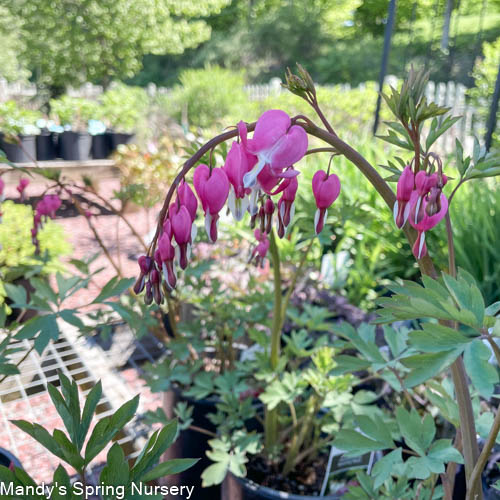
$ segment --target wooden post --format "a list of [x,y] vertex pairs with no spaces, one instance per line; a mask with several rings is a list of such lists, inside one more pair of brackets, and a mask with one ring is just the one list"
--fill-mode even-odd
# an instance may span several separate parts
[[500,63],[499,68],[497,75],[496,82],[491,104],[489,117],[487,124],[487,131],[485,137],[485,147],[488,152],[491,146],[493,132],[495,131],[496,125],[500,94]]
[[375,136],[378,126],[382,95],[381,94],[386,74],[391,42],[391,41],[396,9],[396,0],[390,0],[387,23],[385,29],[383,51],[379,81],[379,95],[378,95],[375,113],[375,119],[373,127],[373,133]]

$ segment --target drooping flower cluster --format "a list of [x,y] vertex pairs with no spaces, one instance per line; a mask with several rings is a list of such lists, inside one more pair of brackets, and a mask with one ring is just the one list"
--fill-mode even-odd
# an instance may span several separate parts
[[407,221],[417,230],[418,234],[412,250],[415,257],[419,259],[427,254],[427,247],[425,241],[425,234],[439,223],[446,215],[448,208],[448,201],[442,190],[447,181],[447,176],[439,172],[430,173],[421,170],[415,174],[410,166],[406,166],[398,180],[396,201],[394,205],[394,218],[397,227],[401,229]]
[[[197,197],[184,178],[179,181],[175,200],[169,207],[165,217],[162,221],[152,256],[141,256],[139,260],[140,274],[134,288],[136,294],[145,290],[145,303],[162,302],[164,293],[176,286],[178,265],[182,270],[187,267],[191,249],[196,233],[195,219],[199,200],[205,216],[205,229],[210,241],[215,242],[218,236],[218,224],[221,212],[226,203],[234,219],[239,222],[248,211],[257,243],[251,253],[250,259],[260,265],[267,254],[270,243],[268,236],[275,224],[278,237],[283,238],[294,217],[299,171],[293,167],[307,153],[308,141],[307,133],[301,126],[292,124],[292,120],[285,112],[278,110],[269,110],[262,115],[257,122],[252,138],[248,138],[248,127],[242,120],[238,125],[238,140],[233,141],[222,168],[200,164],[194,169],[193,184]],[[340,194],[340,181],[336,175],[320,171],[314,177],[312,186],[318,210],[315,219],[315,231],[318,235],[323,228],[327,210]]]
[[49,218],[53,219],[61,205],[61,200],[57,194],[47,194],[36,205],[35,210],[33,228],[31,229],[32,241],[36,248],[39,249],[38,233],[43,226],[43,222]]

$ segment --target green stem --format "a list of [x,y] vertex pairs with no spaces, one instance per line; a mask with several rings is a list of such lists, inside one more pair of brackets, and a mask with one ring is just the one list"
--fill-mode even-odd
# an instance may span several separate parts
[[270,245],[269,249],[273,266],[274,288],[274,297],[273,320],[271,335],[271,346],[270,363],[273,370],[277,369],[280,352],[280,347],[281,333],[283,322],[282,301],[281,272],[279,251],[278,251],[274,229],[270,232]]
[[[274,297],[273,320],[271,332],[271,339],[270,362],[271,368],[274,372],[278,366],[280,351],[281,333],[283,324],[282,305],[281,272],[280,259],[279,252],[277,247],[275,234],[273,229],[270,234],[270,245],[269,250],[273,267],[274,287]],[[278,417],[277,408],[265,411],[265,447],[268,453],[275,447],[278,439]]]
[[283,475],[288,475],[294,467],[296,458],[303,443],[309,431],[316,412],[317,397],[312,394],[307,403],[305,418],[299,432],[294,434],[291,447],[288,451],[287,456],[283,470]]

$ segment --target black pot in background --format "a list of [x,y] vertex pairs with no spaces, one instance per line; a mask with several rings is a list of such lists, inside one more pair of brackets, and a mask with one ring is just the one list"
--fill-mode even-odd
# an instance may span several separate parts
[[[222,491],[221,500],[280,500],[284,499],[291,500],[317,500],[319,496],[302,495],[298,495],[279,491],[259,485],[245,478],[238,478],[229,472],[223,484]],[[321,499],[328,500],[337,500],[343,497],[339,495],[326,495]]]
[[7,142],[2,134],[0,138],[0,147],[5,153],[8,160],[14,163],[26,163],[33,162],[36,158],[36,145],[35,140],[36,136],[32,135],[18,135],[21,145],[14,143]]
[[97,134],[92,136],[92,159],[104,159],[108,157],[111,151],[110,144],[110,138],[108,133],[101,134]]
[[135,134],[122,133],[118,132],[109,132],[110,142],[110,146],[112,151],[116,150],[119,145],[122,144],[127,144],[131,142],[134,138]]
[[56,149],[54,141],[54,134],[49,132],[42,132],[40,135],[36,136],[36,157],[38,161],[46,161],[53,160],[57,157],[56,154]]
[[8,468],[11,464],[19,468],[23,468],[19,460],[12,453],[7,450],[3,448],[0,448],[0,465],[4,466]]
[[91,148],[92,144],[92,138],[90,134],[85,132],[66,131],[59,135],[60,154],[63,159],[69,161],[86,161],[90,159]]

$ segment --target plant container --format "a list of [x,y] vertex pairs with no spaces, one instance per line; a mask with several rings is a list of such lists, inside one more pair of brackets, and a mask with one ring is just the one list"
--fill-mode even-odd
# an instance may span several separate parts
[[[190,500],[219,499],[221,492],[220,485],[205,488],[201,487],[201,473],[212,463],[205,454],[210,448],[208,441],[213,438],[209,435],[190,429],[185,429],[179,433],[179,437],[171,447],[165,453],[163,460],[169,460],[175,458],[201,458],[194,466],[180,474],[167,477],[166,482],[170,485],[179,485],[186,484],[195,487]],[[163,407],[167,417],[172,420],[175,416],[173,411],[178,402],[184,402],[193,407],[192,420],[192,426],[214,433],[216,429],[208,418],[208,414],[216,412],[216,400],[205,399],[197,400],[183,395],[177,387],[164,393],[163,402]]]
[[91,148],[92,144],[92,138],[90,134],[85,132],[66,131],[59,135],[60,154],[62,158],[67,161],[86,161],[90,159]]
[[123,144],[127,144],[131,142],[135,138],[135,134],[124,133],[116,132],[109,132],[110,143],[111,151],[115,151],[119,145]]
[[55,140],[54,134],[50,132],[42,132],[40,135],[36,136],[36,157],[38,161],[47,161],[54,160],[57,156]]
[[20,144],[16,143],[7,142],[3,133],[0,139],[0,147],[5,153],[8,160],[14,163],[28,163],[33,162],[36,158],[36,146],[35,135],[19,135]]
[[[213,438],[208,434],[190,429],[185,429],[179,433],[179,437],[163,456],[163,460],[169,460],[175,458],[201,458],[194,466],[181,474],[170,476],[164,480],[170,485],[179,485],[186,484],[196,486],[190,500],[198,500],[217,499],[221,498],[221,486],[217,485],[212,487],[202,488],[201,475],[206,468],[213,463],[205,454],[210,448],[208,441]],[[178,402],[184,402],[193,407],[192,420],[191,426],[214,433],[217,429],[208,418],[208,414],[216,412],[217,399],[208,399],[196,400],[183,394],[177,387],[164,393],[163,406],[165,413],[169,419],[175,418],[174,409]],[[246,422],[248,430],[255,430],[261,425],[255,418]],[[256,400],[254,404],[259,404]]]
[[7,450],[3,448],[0,448],[0,465],[9,468],[12,464],[18,468],[22,468],[22,466],[20,462],[17,458],[17,457]]
[[238,478],[229,472],[224,481],[222,488],[221,500],[281,500],[285,499],[290,500],[316,500],[319,498],[326,500],[337,500],[342,498],[341,494],[326,495],[322,497],[309,495],[301,495],[275,490],[274,489],[259,485],[252,481],[246,478]]
[[92,135],[92,159],[105,159],[109,156],[111,151],[110,144],[110,137],[108,133],[104,133],[100,134]]

